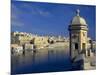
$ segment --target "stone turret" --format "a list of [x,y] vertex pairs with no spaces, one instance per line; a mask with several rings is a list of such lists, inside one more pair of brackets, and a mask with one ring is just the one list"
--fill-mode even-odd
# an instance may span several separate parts
[[82,17],[80,15],[80,11],[79,8],[76,12],[76,16],[72,19],[70,24],[69,27],[70,43],[70,53],[71,59],[73,59],[78,56],[78,55],[83,53],[86,57],[87,55],[87,32],[88,30],[86,20]]

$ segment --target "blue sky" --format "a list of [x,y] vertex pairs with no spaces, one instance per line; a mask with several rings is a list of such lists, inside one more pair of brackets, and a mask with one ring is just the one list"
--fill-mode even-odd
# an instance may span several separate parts
[[88,36],[89,36],[93,39],[95,40],[96,31],[95,28],[96,30],[96,25],[95,10],[95,6],[81,5],[64,4],[47,3],[30,2],[16,1],[12,1],[11,12],[11,31],[17,31],[30,32],[34,34],[43,35],[52,35],[59,36],[57,35],[66,36],[70,35],[68,33],[68,26],[70,23],[70,22],[72,19],[76,14],[76,10],[79,9],[80,11],[80,16],[82,16],[86,21],[88,25],[89,30],[88,31]]

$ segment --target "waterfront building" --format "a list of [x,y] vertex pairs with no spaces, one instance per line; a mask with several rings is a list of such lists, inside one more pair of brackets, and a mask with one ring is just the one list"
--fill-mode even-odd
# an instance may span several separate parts
[[25,32],[12,32],[11,35],[11,43],[13,44],[17,44],[22,45],[27,43],[31,43],[29,42],[33,39],[33,35]]
[[34,36],[36,37],[32,39],[31,42],[33,45],[34,43],[35,48],[41,48],[45,47],[49,45],[48,41],[48,37],[42,36]]
[[21,46],[17,44],[11,44],[11,53],[14,54],[22,54],[23,50],[23,46]]
[[34,44],[24,44],[24,49],[27,50],[33,50],[34,48]]

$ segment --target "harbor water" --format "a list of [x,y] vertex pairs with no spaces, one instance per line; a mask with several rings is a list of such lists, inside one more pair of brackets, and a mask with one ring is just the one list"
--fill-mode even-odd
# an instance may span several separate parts
[[32,50],[25,50],[25,53],[23,54],[16,55],[12,54],[11,57],[11,73],[14,74],[20,74],[33,73],[37,73],[48,72],[52,72],[67,71],[71,71],[76,69],[73,69],[71,63],[69,53],[69,49],[65,47],[58,47],[56,48],[48,48],[38,49],[34,51],[35,50],[30,51]]

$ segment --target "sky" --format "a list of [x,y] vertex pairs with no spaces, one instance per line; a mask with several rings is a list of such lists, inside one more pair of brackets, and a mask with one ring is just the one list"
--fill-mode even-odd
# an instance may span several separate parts
[[65,4],[50,3],[36,2],[32,2],[18,1],[12,0],[11,11],[11,31],[14,32],[14,31],[25,32],[41,35],[48,35],[59,36],[59,35],[68,37],[69,34],[68,27],[71,23],[71,19],[72,20],[75,15],[76,17],[76,10],[79,9],[80,11],[80,16],[84,18],[86,21],[88,25],[89,30],[88,31],[88,36],[95,40],[96,38],[96,19],[95,15],[96,11],[95,13],[96,8],[95,6],[85,5],[81,5]]

